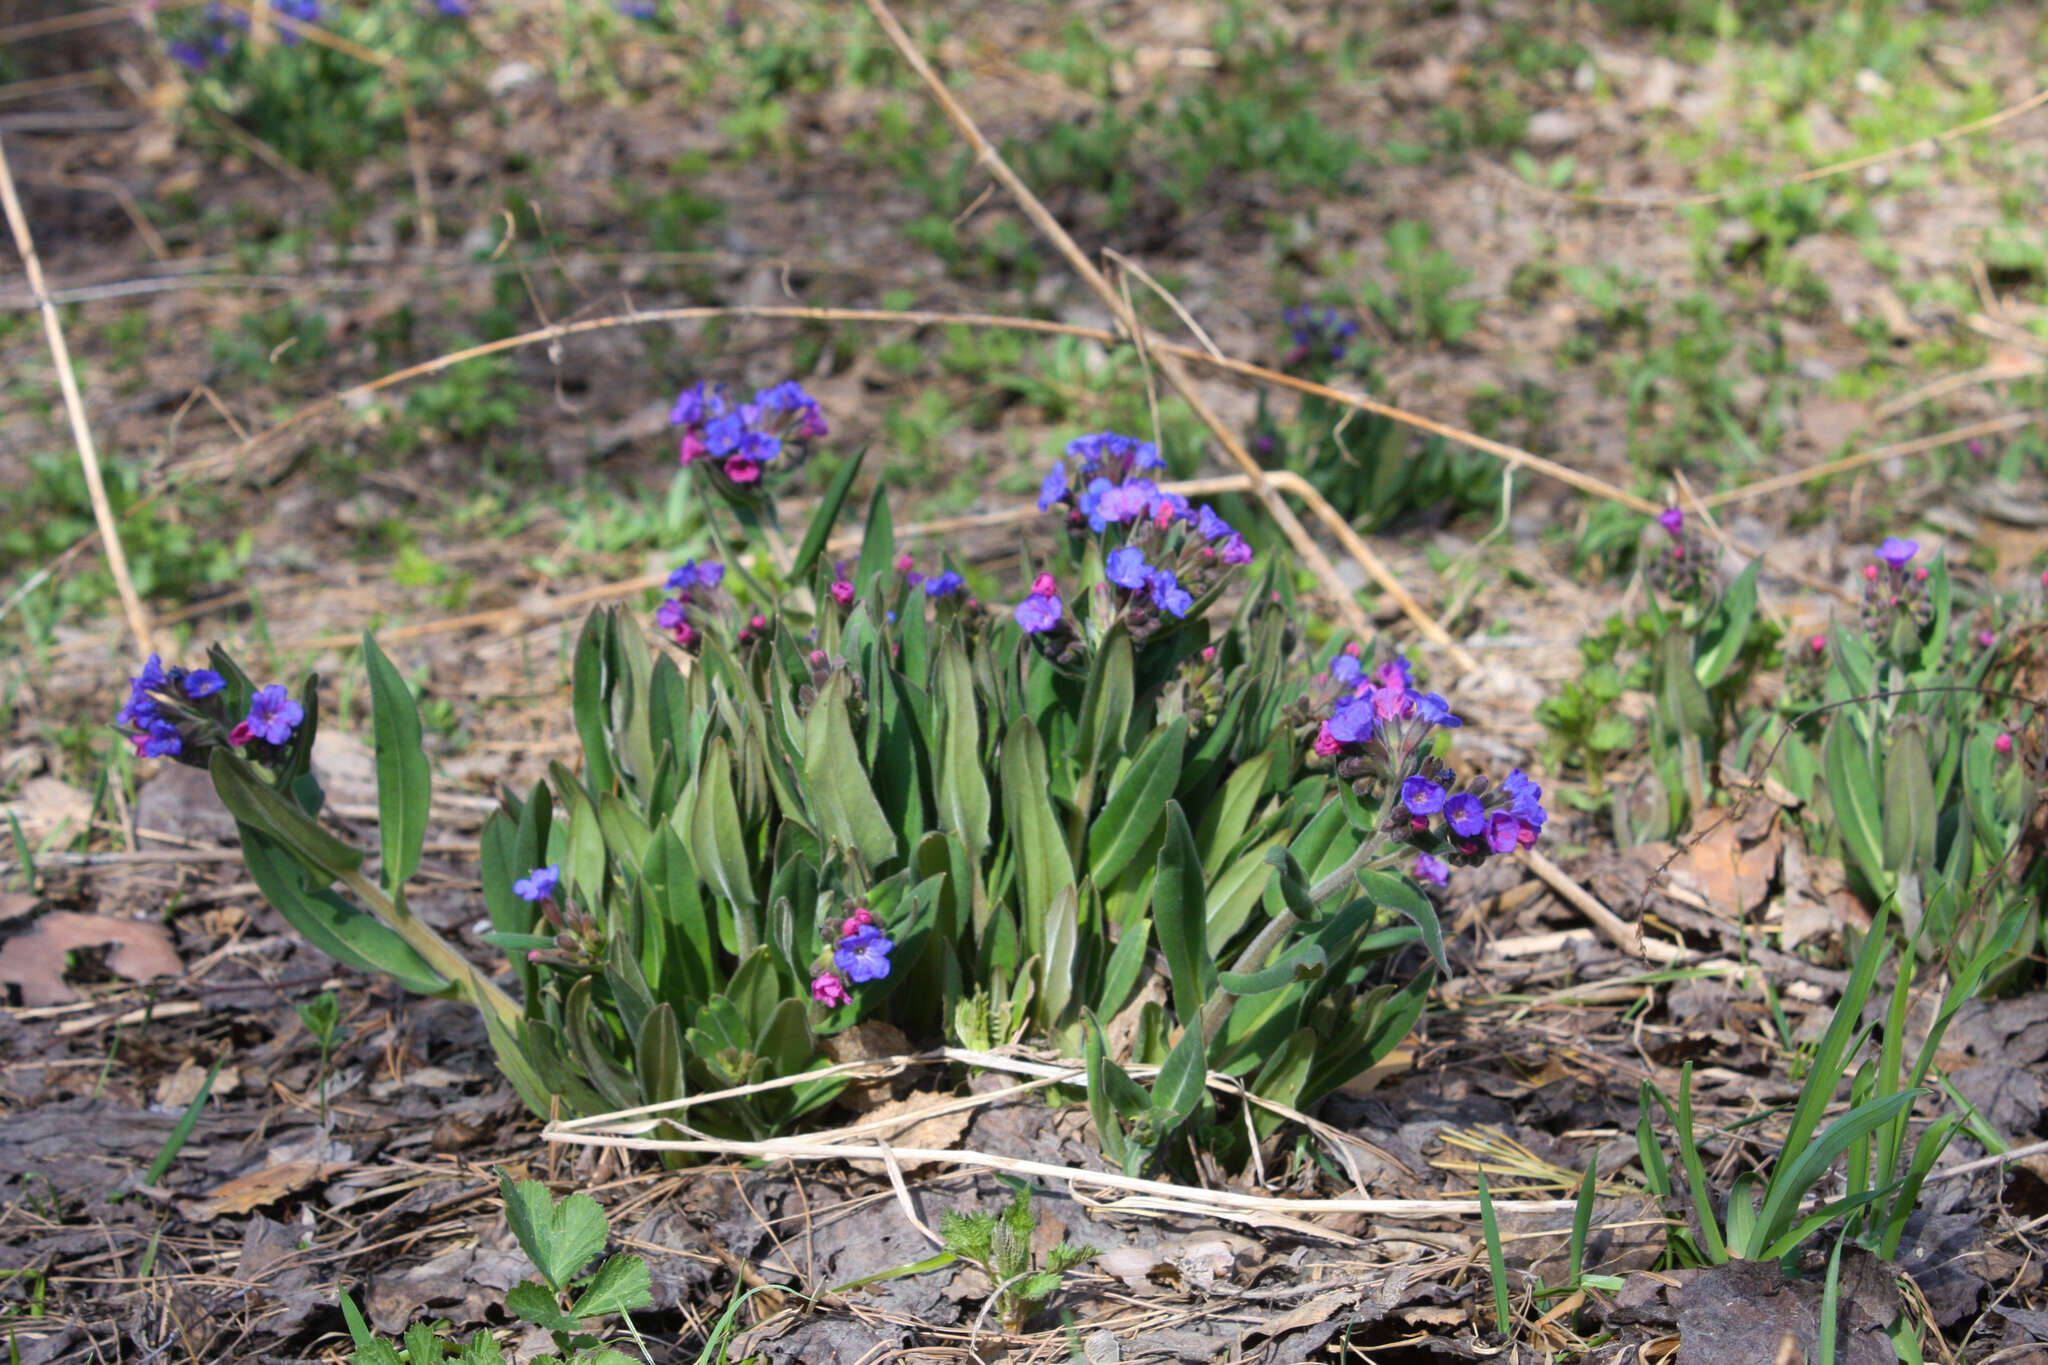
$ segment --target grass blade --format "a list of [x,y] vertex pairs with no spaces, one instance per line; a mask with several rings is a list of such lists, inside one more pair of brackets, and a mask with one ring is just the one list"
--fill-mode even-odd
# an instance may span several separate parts
[[1486,1243],[1494,1304],[1495,1321],[1498,1332],[1505,1337],[1511,1332],[1512,1320],[1503,1249],[1495,1210],[1482,1164],[1476,1164],[1477,1182],[1484,1238]]
[[222,1055],[210,1066],[197,1092],[172,1130],[145,1176],[144,1184],[155,1187],[169,1169],[179,1152],[188,1140],[226,1058]]

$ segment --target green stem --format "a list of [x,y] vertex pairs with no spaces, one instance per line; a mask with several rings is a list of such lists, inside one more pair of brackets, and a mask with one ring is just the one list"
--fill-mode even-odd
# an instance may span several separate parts
[[520,1006],[426,924],[356,870],[341,874],[340,880],[372,914],[414,949],[437,972],[450,980],[477,1009],[490,1011],[501,1025],[515,1034],[522,1014]]

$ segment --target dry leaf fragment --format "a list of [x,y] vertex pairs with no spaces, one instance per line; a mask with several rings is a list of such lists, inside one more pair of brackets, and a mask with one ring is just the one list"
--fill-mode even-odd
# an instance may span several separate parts
[[[187,1058],[178,1069],[158,1082],[154,1092],[155,1103],[163,1108],[182,1110],[196,1098],[209,1070],[192,1058]],[[215,1077],[211,1095],[226,1096],[238,1087],[240,1080],[239,1069],[225,1064]]]
[[[930,1113],[951,1102],[954,1097],[934,1092],[922,1092],[878,1105],[859,1122],[862,1131],[855,1140],[867,1143],[886,1142],[889,1146],[929,1150],[948,1150],[958,1143],[972,1119],[972,1110],[962,1109],[941,1113]],[[882,1174],[886,1168],[881,1161],[852,1161],[853,1166],[870,1174]],[[902,1168],[913,1172],[926,1163],[904,1163]]]
[[5,824],[5,816],[11,816],[21,824],[25,835],[46,847],[66,832],[81,833],[89,824],[93,809],[93,799],[85,792],[56,778],[36,777],[21,783],[15,802],[0,803],[0,824]]
[[311,1160],[295,1160],[278,1163],[232,1179],[208,1193],[207,1197],[181,1205],[186,1217],[203,1222],[224,1214],[243,1214],[276,1201],[309,1186],[325,1175],[340,1171],[340,1167]]
[[22,1005],[32,1007],[72,1003],[78,994],[62,980],[69,952],[111,946],[106,965],[116,974],[132,982],[182,974],[183,966],[165,930],[158,924],[56,910],[43,916],[29,931],[9,938],[0,948],[0,983],[18,986]]

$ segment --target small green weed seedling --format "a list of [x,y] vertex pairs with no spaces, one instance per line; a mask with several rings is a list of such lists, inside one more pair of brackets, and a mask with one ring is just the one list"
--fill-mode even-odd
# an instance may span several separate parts
[[1037,1224],[1028,1187],[1013,1182],[1013,1199],[1001,1214],[943,1212],[940,1232],[947,1252],[980,1268],[995,1287],[993,1311],[1005,1332],[1018,1332],[1059,1291],[1064,1274],[1098,1254],[1095,1248],[1064,1241],[1046,1253],[1043,1265],[1035,1267],[1030,1247]]
[[[500,1185],[510,1229],[540,1275],[509,1290],[504,1305],[513,1316],[548,1330],[556,1352],[529,1358],[527,1365],[635,1365],[635,1358],[607,1345],[594,1326],[601,1318],[623,1315],[652,1305],[650,1274],[643,1258],[625,1253],[608,1257],[588,1276],[583,1273],[602,1252],[609,1234],[609,1221],[596,1201],[579,1192],[557,1202],[540,1182],[514,1182],[500,1171]],[[344,1293],[340,1301],[354,1344],[352,1365],[502,1365],[504,1358],[491,1333],[480,1330],[459,1346],[443,1335],[451,1325],[444,1321],[411,1324],[398,1347],[374,1335],[351,1297]],[[730,1310],[720,1322],[720,1333],[730,1329]],[[716,1335],[707,1352],[722,1344]]]
[[333,1050],[342,1035],[338,999],[332,991],[324,991],[312,1000],[298,1003],[295,1008],[299,1018],[318,1046],[320,1055],[316,1081],[319,1095],[320,1122],[324,1131],[328,1123],[329,1064]]

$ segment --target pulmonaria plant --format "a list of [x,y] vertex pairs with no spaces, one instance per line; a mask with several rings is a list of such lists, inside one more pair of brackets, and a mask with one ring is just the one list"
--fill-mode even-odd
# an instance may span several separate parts
[[704,469],[716,489],[729,498],[758,500],[762,479],[772,472],[786,475],[800,465],[811,449],[811,443],[830,434],[818,403],[792,379],[760,389],[746,403],[733,400],[725,385],[701,381],[681,391],[670,412],[670,425],[680,427],[679,459],[682,466]]
[[1913,564],[1921,549],[1917,541],[1888,536],[1873,553],[1877,562],[1865,564],[1861,576],[1859,621],[1884,658],[1901,663],[1925,649],[1935,616],[1935,606],[1928,589],[1930,570]]
[[1681,509],[1670,506],[1654,519],[1667,537],[1667,543],[1649,557],[1646,574],[1651,586],[1675,602],[1688,605],[1699,604],[1711,587],[1710,575],[1711,561],[1704,541],[1691,526]]
[[[1461,721],[1398,660],[1369,674],[1353,653],[1311,679],[1289,565],[1261,562],[1224,518],[1155,481],[1164,464],[1149,443],[1105,432],[1074,441],[1041,493],[1059,522],[1006,610],[985,610],[954,568],[920,575],[877,494],[856,556],[832,563],[824,552],[861,460],[842,465],[788,562],[691,559],[677,569],[654,623],[679,649],[660,648],[631,614],[608,608],[588,620],[569,662],[581,767],[556,764],[528,793],[507,796],[480,835],[482,898],[503,963],[480,970],[404,908],[404,883],[418,864],[432,788],[415,703],[391,663],[367,640],[379,783],[382,885],[362,874],[363,853],[323,828],[310,774],[262,776],[234,753],[213,753],[214,783],[241,823],[252,874],[300,933],[346,963],[477,1004],[505,1074],[535,1113],[591,1114],[721,1092],[689,1110],[693,1130],[758,1139],[785,1131],[839,1092],[822,1039],[871,1020],[899,1028],[917,1049],[998,1033],[1087,1058],[1090,1101],[1108,1158],[1129,1171],[1208,1156],[1235,1167],[1277,1134],[1279,1111],[1309,1106],[1387,1056],[1417,1020],[1445,959],[1425,881],[1534,839],[1544,820],[1539,790],[1518,772],[1494,791],[1451,777],[1442,746]],[[795,396],[736,407],[713,389],[694,390],[679,421],[728,483],[732,460],[782,461],[748,436],[800,439],[810,419]],[[230,702],[218,725],[247,713],[255,746],[284,713],[218,661]],[[1280,1108],[1243,1112],[1203,1084],[1212,1069]],[[1128,1011],[1136,1028],[1111,1056],[1101,1024]],[[315,719],[308,691],[290,755],[309,747]],[[1153,1089],[1121,1069],[1166,1066]]]
[[1288,369],[1305,369],[1325,373],[1341,364],[1351,351],[1359,334],[1359,326],[1355,321],[1340,316],[1334,308],[1326,307],[1319,309],[1304,305],[1285,308],[1282,318],[1291,335],[1292,347],[1284,357],[1283,366]]

